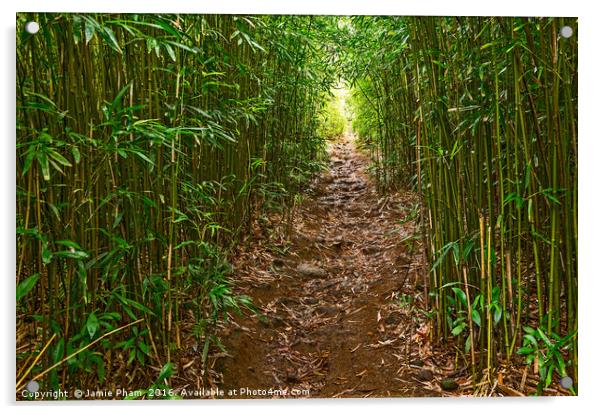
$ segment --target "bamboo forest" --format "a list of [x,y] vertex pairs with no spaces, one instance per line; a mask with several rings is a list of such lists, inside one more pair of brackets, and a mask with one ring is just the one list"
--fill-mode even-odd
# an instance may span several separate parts
[[556,17],[460,17],[17,13],[16,44],[16,399],[146,399],[505,396],[576,395],[578,391],[577,86],[577,19]]

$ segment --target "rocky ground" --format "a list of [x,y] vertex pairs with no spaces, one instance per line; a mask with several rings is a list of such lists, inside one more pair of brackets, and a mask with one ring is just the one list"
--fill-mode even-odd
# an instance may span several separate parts
[[315,397],[430,396],[444,393],[433,379],[453,375],[453,366],[448,370],[430,367],[427,362],[429,323],[416,311],[424,299],[420,286],[424,268],[421,244],[415,226],[417,200],[414,195],[381,197],[365,172],[367,160],[355,150],[350,137],[332,146],[329,170],[317,179],[306,198],[300,205],[287,235],[276,236],[268,228],[253,249],[240,255],[235,265],[241,293],[251,296],[265,317],[238,317],[224,336],[228,355],[218,363],[225,389],[285,389],[288,394]]

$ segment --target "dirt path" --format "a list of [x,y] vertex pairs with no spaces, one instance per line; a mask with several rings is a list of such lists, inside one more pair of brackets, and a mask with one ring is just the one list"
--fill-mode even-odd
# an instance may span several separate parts
[[420,288],[414,289],[416,278],[420,279],[423,271],[420,241],[416,236],[414,220],[416,201],[413,195],[380,197],[365,171],[369,162],[355,150],[350,136],[332,146],[329,171],[319,177],[298,209],[290,230],[290,242],[268,225],[252,237],[259,238],[252,251],[241,254],[235,264],[241,292],[250,295],[267,319],[246,316],[236,318],[223,337],[229,356],[222,359],[217,368],[223,373],[221,386],[226,389],[286,390],[289,394],[309,391],[309,397],[423,396],[442,394],[431,386],[432,372],[422,365],[426,350],[420,347],[426,342],[427,326],[416,310],[423,298]]

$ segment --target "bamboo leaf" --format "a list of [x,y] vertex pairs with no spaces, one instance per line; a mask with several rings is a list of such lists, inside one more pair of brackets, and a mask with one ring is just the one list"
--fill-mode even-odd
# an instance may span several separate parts
[[108,44],[112,49],[121,54],[122,52],[118,42],[112,29],[106,26],[102,26],[102,36],[103,38]]
[[17,303],[24,297],[34,288],[38,281],[40,276],[39,273],[37,273],[31,276],[30,276],[19,283],[16,289],[16,301]]
[[86,322],[86,329],[91,339],[92,338],[93,338],[97,331],[99,327],[99,322],[95,314],[91,313],[88,317],[88,318]]
[[90,19],[86,19],[84,25],[85,39],[87,45],[93,38],[96,30],[96,26]]
[[38,160],[39,164],[42,171],[42,174],[45,181],[49,181],[50,179],[50,171],[48,159],[45,153],[39,153],[35,155]]

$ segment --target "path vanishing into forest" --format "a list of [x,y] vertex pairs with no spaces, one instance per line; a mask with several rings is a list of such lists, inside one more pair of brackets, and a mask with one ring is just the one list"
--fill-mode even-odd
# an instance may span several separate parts
[[15,23],[15,220],[14,225],[15,315],[15,399],[76,399],[62,390],[94,390],[88,398],[161,398],[505,396],[577,395],[579,386],[578,167],[579,22],[573,17],[265,15],[84,13],[17,13]]
[[288,394],[309,390],[309,397],[427,396],[441,394],[440,388],[431,386],[436,370],[429,369],[428,330],[416,310],[423,299],[422,290],[414,288],[416,278],[421,279],[424,268],[419,237],[413,220],[406,220],[418,202],[414,195],[380,197],[366,171],[368,160],[354,148],[352,136],[345,136],[330,148],[329,170],[317,179],[296,213],[291,227],[288,247],[283,235],[278,239],[270,228],[258,230],[259,241],[234,262],[241,293],[250,295],[267,318],[236,317],[223,336],[228,355],[216,365],[223,376],[220,386],[225,389],[287,390]]

